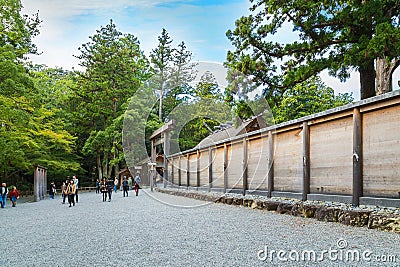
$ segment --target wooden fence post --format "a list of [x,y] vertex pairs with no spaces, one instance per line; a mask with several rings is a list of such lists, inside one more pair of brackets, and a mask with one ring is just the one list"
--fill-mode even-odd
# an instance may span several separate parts
[[303,182],[302,199],[303,201],[307,200],[307,196],[310,192],[310,133],[309,126],[307,121],[306,121],[304,122],[303,123]]
[[175,161],[172,157],[171,159],[172,163],[171,164],[171,184],[174,185],[174,175],[175,169],[174,167]]
[[224,144],[224,152],[223,167],[224,183],[224,188],[223,192],[226,193],[228,185],[228,177],[227,168],[228,164],[227,160],[228,162],[227,153],[227,146],[225,142]]
[[197,152],[197,158],[196,173],[197,187],[200,187],[200,153],[198,149]]
[[362,136],[362,117],[359,108],[354,108],[353,111],[353,185],[352,204],[358,207],[360,198],[363,194],[363,174],[362,169],[363,159]]
[[187,184],[187,189],[190,185],[190,159],[189,161],[190,154],[187,154],[187,167],[186,169],[187,173],[186,172],[187,176],[186,174]]
[[243,197],[246,193],[246,190],[248,190],[248,142],[246,138],[243,138],[243,169],[242,167],[243,173]]
[[271,198],[270,197],[272,196],[272,192],[274,189],[274,136],[271,130],[268,133],[268,175],[267,186],[268,190],[267,197]]
[[213,162],[212,152],[213,154],[211,147],[210,147],[208,151],[209,151],[209,156],[208,173],[208,178],[209,188],[209,192],[211,191],[213,179],[213,165],[212,160]]
[[181,156],[179,155],[178,170],[178,185],[181,186],[182,184],[182,182],[181,177],[182,179],[181,171],[182,167],[181,169]]

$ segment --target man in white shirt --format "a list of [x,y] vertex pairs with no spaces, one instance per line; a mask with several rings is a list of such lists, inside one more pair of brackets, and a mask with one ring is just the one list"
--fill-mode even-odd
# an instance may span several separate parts
[[75,197],[76,195],[76,203],[78,203],[78,185],[79,181],[77,177],[74,175],[73,177],[74,183],[76,186]]

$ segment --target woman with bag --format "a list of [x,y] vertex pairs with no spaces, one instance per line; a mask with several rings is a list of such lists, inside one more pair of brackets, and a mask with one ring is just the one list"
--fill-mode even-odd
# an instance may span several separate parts
[[68,190],[67,192],[68,186],[66,182],[63,182],[61,187],[62,195],[62,200],[63,198],[62,204],[65,204],[65,200],[68,195]]
[[67,188],[67,192],[68,196],[69,207],[71,207],[71,203],[74,207],[75,205],[75,200],[76,186],[73,179],[72,178]]
[[107,199],[107,194],[108,192],[107,187],[106,178],[102,178],[104,179],[100,182],[100,191],[102,194],[103,198],[103,202],[105,202]]

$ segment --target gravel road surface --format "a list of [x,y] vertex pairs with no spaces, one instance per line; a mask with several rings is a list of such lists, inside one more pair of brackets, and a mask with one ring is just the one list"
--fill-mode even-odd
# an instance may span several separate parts
[[[69,209],[68,204],[61,204],[61,199],[58,194],[54,200],[47,199],[34,203],[19,203],[14,209],[8,200],[6,209],[0,209],[0,266],[400,266],[400,234],[346,226],[335,223],[326,223],[311,219],[307,219],[241,207],[221,204],[207,204],[200,201],[143,190],[137,198],[131,190],[129,197],[123,197],[120,191],[112,196],[112,202],[102,202],[101,194],[89,193],[81,193],[77,205]],[[181,206],[197,206],[188,209]]]

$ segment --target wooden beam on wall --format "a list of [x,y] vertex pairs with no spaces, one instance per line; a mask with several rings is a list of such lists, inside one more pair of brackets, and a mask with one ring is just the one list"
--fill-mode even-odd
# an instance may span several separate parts
[[271,130],[268,133],[268,163],[267,161],[268,167],[267,166],[268,174],[267,185],[268,191],[267,196],[270,197],[272,196],[272,192],[274,189],[274,135]]
[[358,207],[360,199],[363,195],[363,164],[362,131],[362,118],[359,107],[353,109],[353,185],[352,204]]
[[182,171],[181,162],[181,156],[179,156],[178,169],[178,185],[181,186],[182,184],[182,180],[181,177],[182,179],[181,169]]
[[213,151],[210,146],[209,150],[209,156],[208,173],[208,179],[209,187],[209,191],[211,191],[213,180]]
[[223,168],[224,184],[224,193],[226,193],[228,185],[228,169],[227,171],[228,164],[227,145],[228,144],[224,143],[224,151]]
[[243,195],[247,194],[246,193],[246,190],[248,190],[248,140],[245,138],[243,138],[243,176]]
[[175,165],[174,167],[175,163],[175,160],[171,158],[171,163],[172,161],[171,168],[171,184],[173,185],[175,181],[174,182],[175,178],[174,180],[175,170]]
[[199,150],[197,150],[196,165],[196,183],[197,187],[200,187],[200,154]]
[[187,154],[187,160],[186,158],[187,164],[187,168],[186,172],[187,176],[186,174],[187,184],[186,182],[188,188],[190,185],[190,162],[189,158],[190,154]]
[[310,192],[310,131],[309,126],[307,121],[303,122],[303,182],[302,199],[303,201],[307,200],[307,196]]

